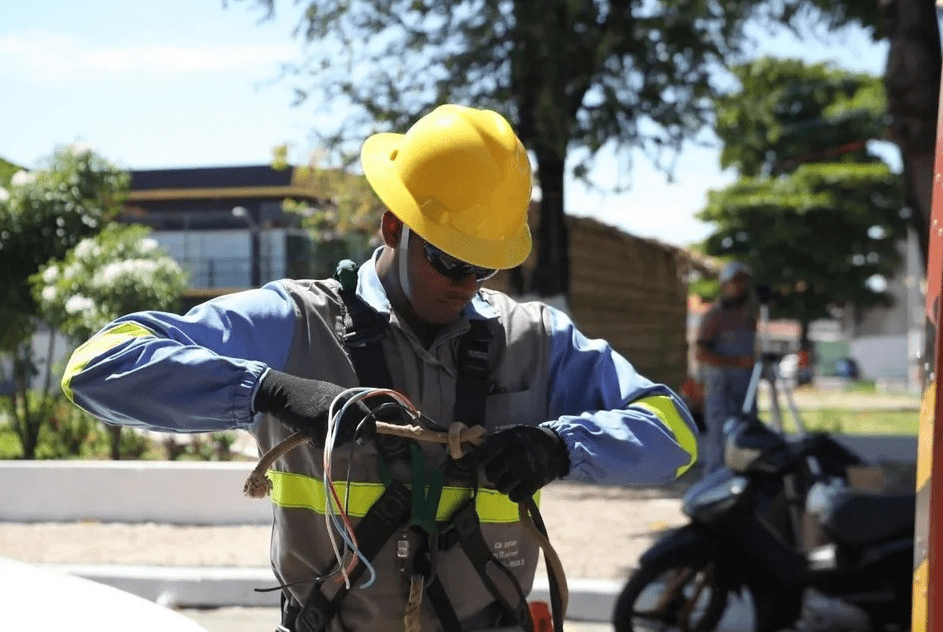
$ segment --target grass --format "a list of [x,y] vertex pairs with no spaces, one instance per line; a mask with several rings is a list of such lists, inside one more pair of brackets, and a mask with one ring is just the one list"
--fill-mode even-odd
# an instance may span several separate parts
[[19,440],[12,428],[6,425],[0,425],[0,460],[19,458],[22,453]]
[[[870,409],[821,408],[800,410],[800,418],[808,431],[821,431],[833,433],[871,435],[895,435],[916,436],[918,432],[919,410],[901,409],[888,410]],[[784,423],[787,429],[792,429],[792,418],[788,413],[784,413]],[[770,413],[761,410],[760,417],[765,421],[770,421]]]
[[[793,397],[806,430],[848,434],[917,436],[918,432],[920,405],[920,394],[901,392],[891,392],[877,389],[873,382],[856,382],[847,384],[841,388],[823,389],[800,387],[793,392]],[[771,416],[768,410],[770,404],[769,393],[763,393],[759,398],[761,418],[768,422]],[[792,419],[785,401],[781,393],[780,406],[786,428],[792,431]]]

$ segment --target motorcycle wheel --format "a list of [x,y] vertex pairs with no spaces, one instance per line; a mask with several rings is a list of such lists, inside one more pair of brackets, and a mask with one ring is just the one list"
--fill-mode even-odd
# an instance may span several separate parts
[[716,559],[705,554],[703,550],[686,549],[681,555],[667,555],[656,559],[635,571],[618,597],[614,609],[613,622],[616,632],[641,632],[673,630],[684,632],[709,632],[717,627],[727,606],[728,591],[717,581]]

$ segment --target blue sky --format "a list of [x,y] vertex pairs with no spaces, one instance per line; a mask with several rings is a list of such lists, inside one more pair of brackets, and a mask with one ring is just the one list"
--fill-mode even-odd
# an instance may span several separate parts
[[[281,62],[299,60],[303,46],[292,37],[293,17],[286,15],[266,23],[254,2],[233,2],[225,9],[221,0],[163,0],[157,3],[129,0],[40,0],[7,4],[0,13],[0,107],[5,125],[0,126],[0,157],[34,168],[58,146],[81,141],[125,169],[254,164],[269,163],[273,147],[289,142],[292,162],[305,163],[312,149],[308,134],[316,119],[312,111],[292,106],[290,85],[277,79]],[[680,245],[703,239],[711,228],[692,217],[706,202],[706,191],[730,183],[733,174],[720,172],[716,149],[690,148],[682,152],[671,184],[639,154],[630,160],[603,151],[592,173],[596,186],[592,191],[577,183],[567,184],[566,206],[570,213],[591,216],[636,235]],[[763,36],[757,48],[760,52],[815,61],[832,61],[845,68],[882,74],[888,49],[853,30],[828,47],[817,41],[798,44],[790,35]],[[628,184],[631,190],[616,195],[611,190],[615,184]]]

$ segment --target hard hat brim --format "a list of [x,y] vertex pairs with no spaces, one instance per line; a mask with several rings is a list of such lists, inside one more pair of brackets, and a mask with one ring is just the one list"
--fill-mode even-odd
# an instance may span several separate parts
[[419,205],[398,174],[393,158],[403,142],[404,134],[380,133],[368,137],[361,148],[361,164],[368,182],[380,199],[402,222],[428,242],[450,255],[467,263],[485,268],[502,269],[514,268],[524,262],[531,250],[532,244],[531,233],[525,221],[515,235],[499,241],[486,240],[459,232],[453,228],[433,222],[422,213]]

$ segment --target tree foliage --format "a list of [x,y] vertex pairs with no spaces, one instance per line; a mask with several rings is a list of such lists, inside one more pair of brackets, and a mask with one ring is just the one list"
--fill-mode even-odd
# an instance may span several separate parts
[[309,165],[298,169],[295,176],[299,185],[309,188],[323,197],[321,203],[315,206],[307,202],[286,201],[286,210],[294,212],[300,216],[304,227],[311,231],[316,241],[329,241],[341,234],[355,234],[367,239],[376,234],[384,207],[372,191],[364,176],[351,173],[343,169],[333,168],[313,162]]
[[715,131],[722,143],[720,162],[722,168],[734,168],[743,176],[770,175],[774,176],[788,173],[805,163],[834,162],[869,162],[878,160],[867,151],[867,141],[883,138],[886,132],[884,91],[880,79],[869,75],[837,71],[827,64],[806,64],[800,60],[766,57],[732,68],[740,88],[715,99]]
[[[21,166],[17,165],[2,158],[0,158],[0,187],[8,187],[14,174],[23,170]],[[4,188],[4,193],[2,194],[4,198],[9,194]]]
[[[346,115],[337,125],[316,129],[324,147],[349,149],[373,129],[401,131],[436,105],[448,101],[495,109],[509,118],[536,160],[541,199],[534,276],[517,287],[543,295],[565,294],[568,288],[568,237],[564,220],[564,170],[572,148],[584,148],[587,159],[607,144],[627,151],[639,149],[667,169],[679,147],[710,121],[710,102],[723,66],[742,54],[747,41],[743,28],[749,18],[770,22],[820,18],[818,7],[828,12],[824,22],[827,28],[871,18],[852,5],[835,7],[823,0],[781,0],[771,3],[760,0],[662,0],[658,2],[591,0],[308,0],[302,3],[297,32],[308,44],[304,58],[285,67],[295,83],[298,103],[308,102],[317,112],[342,108]],[[585,175],[588,163],[581,158],[570,161],[576,175]],[[254,0],[274,12],[276,0]]]
[[724,140],[722,164],[735,167],[741,175],[738,181],[722,190],[710,192],[708,206],[697,217],[717,226],[704,245],[708,254],[742,260],[754,267],[757,282],[779,291],[778,315],[797,318],[804,325],[847,305],[865,307],[889,301],[879,280],[893,275],[900,262],[897,244],[906,233],[900,212],[902,197],[900,178],[868,147],[867,140],[880,135],[884,121],[880,78],[847,72],[823,64],[807,65],[799,61],[764,58],[734,69],[741,87],[717,101],[717,135]]
[[187,276],[178,263],[158,247],[156,241],[147,237],[148,227],[111,224],[96,235],[83,239],[63,259],[51,261],[31,278],[32,293],[43,319],[61,333],[76,340],[85,340],[113,320],[128,313],[144,310],[176,311],[187,282]]

